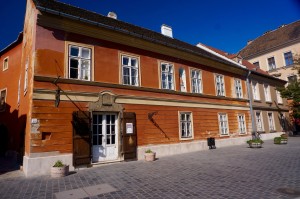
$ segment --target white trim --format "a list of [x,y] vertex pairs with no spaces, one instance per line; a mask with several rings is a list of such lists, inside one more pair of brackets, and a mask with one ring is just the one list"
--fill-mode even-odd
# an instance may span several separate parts
[[202,74],[202,70],[200,69],[195,68],[191,67],[189,69],[190,82],[189,80],[190,84],[190,91],[191,93],[195,93],[197,92],[193,92],[193,85],[192,81],[193,77],[192,75],[192,71],[197,71],[199,72],[200,84],[199,82],[200,86],[199,85],[200,92],[197,94],[202,94],[203,92],[203,87]]
[[[194,138],[193,120],[193,116],[192,112],[188,111],[178,111],[178,115],[179,131],[179,140],[193,140]],[[181,136],[181,115],[183,114],[189,114],[190,118],[190,123],[191,127],[190,125],[191,131],[191,137],[186,137],[186,138]]]
[[[6,108],[7,96],[7,88],[4,88],[0,90],[0,101],[1,99],[1,94],[4,90],[5,92],[4,103],[4,107],[2,111],[0,108],[0,112],[5,112]],[[1,100],[0,102],[1,104]]]
[[[221,113],[218,113],[218,117],[219,129],[219,133],[221,137],[224,136],[228,136],[230,135],[228,119],[228,114],[223,112],[219,112]],[[220,116],[222,115],[223,117],[224,115],[226,120],[227,134],[222,134],[222,130],[221,123],[220,118],[221,120]]]
[[[221,96],[225,97],[226,95],[226,91],[225,80],[225,76],[221,74],[215,73],[214,74],[214,78],[215,88],[215,92],[216,96]],[[221,76],[222,77],[223,89],[224,92],[223,95],[218,95],[217,88],[217,83],[216,79],[217,81],[217,76]]]
[[[174,90],[174,91],[176,90],[175,71],[175,67],[174,63],[163,61],[159,61],[159,81],[160,79],[159,83],[160,83],[159,87],[160,89],[169,90]],[[173,82],[173,88],[169,88],[169,86],[167,85],[168,88],[163,88],[162,85],[162,64],[165,64],[169,66],[172,66],[173,72],[172,76],[173,80],[172,78]]]
[[[276,131],[275,120],[274,121],[274,116],[273,112],[269,112],[271,111],[267,112],[268,123],[269,127],[269,131],[271,132],[272,131]],[[270,124],[269,115],[270,113],[272,115],[272,119],[273,127],[274,129],[271,130],[270,126],[271,128]]]
[[[9,66],[9,56],[8,56],[4,58],[3,61],[3,71],[4,71],[8,70]],[[7,59],[7,66],[5,69],[5,62]]]
[[[243,91],[242,80],[238,78],[234,78],[234,83],[235,97],[239,99],[243,99]],[[237,79],[240,83],[240,85],[241,97],[239,97],[237,96],[236,83]]]
[[[264,126],[263,116],[262,111],[255,111],[255,122],[256,126],[258,126],[257,123],[258,125],[257,120],[257,113],[259,113],[260,117],[261,124],[262,130],[260,131],[265,131]],[[257,131],[259,130],[257,129],[256,129]]]
[[267,102],[272,102],[270,88],[269,84],[263,84],[265,98],[266,103]]
[[[140,60],[140,56],[127,53],[121,52],[119,52],[120,60],[120,84],[125,85],[140,87],[141,85],[141,71]],[[137,80],[137,82],[138,80],[137,85],[128,84],[124,84],[123,81],[123,57],[127,57],[131,59],[136,59],[137,61],[137,72],[138,76]]]
[[[245,114],[241,113],[237,114],[238,123],[238,127],[239,135],[246,135],[247,133],[247,127]],[[242,129],[240,127],[239,116],[243,116],[244,122],[243,120],[245,128],[245,132],[243,134],[240,130]]]

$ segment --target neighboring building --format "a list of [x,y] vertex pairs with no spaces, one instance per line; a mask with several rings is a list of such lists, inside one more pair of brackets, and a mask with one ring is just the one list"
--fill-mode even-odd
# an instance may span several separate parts
[[[48,173],[54,162],[60,160],[72,166],[77,166],[142,158],[145,150],[149,148],[157,152],[158,157],[200,150],[208,148],[206,139],[210,137],[216,138],[217,147],[243,143],[251,136],[252,124],[246,82],[249,71],[246,67],[206,48],[191,45],[173,38],[172,28],[162,25],[162,34],[119,21],[113,13],[107,17],[56,1],[42,0],[28,0],[27,4],[23,34],[23,41],[7,52],[3,51],[3,61],[7,57],[6,53],[21,52],[18,57],[22,63],[12,71],[9,58],[7,67],[4,61],[5,70],[0,73],[0,79],[11,77],[0,89],[6,91],[6,104],[15,104],[19,100],[20,116],[26,115],[25,130],[25,149],[23,161],[23,170],[27,176]],[[264,83],[266,78],[270,86],[281,81],[253,72],[253,76]],[[268,130],[264,138],[271,138],[283,132],[277,125],[275,113],[273,114],[276,133],[270,134]],[[2,118],[7,117],[11,112],[0,113]],[[11,122],[5,123],[11,133]],[[278,105],[284,111],[285,102]],[[274,112],[279,111],[271,104],[271,108]],[[15,73],[8,76],[5,73]]]
[[300,54],[300,21],[297,21],[290,24],[280,26],[278,29],[267,32],[261,36],[251,41],[249,41],[247,46],[242,49],[238,54],[244,59],[266,71],[271,75],[279,78],[289,82],[293,81],[298,78],[297,70],[293,70],[294,62],[294,58],[299,58]]
[[[281,98],[280,93],[276,89],[276,87],[285,85],[286,81],[270,76],[268,73],[252,64],[246,60],[243,60],[242,57],[234,54],[229,55],[229,54],[220,50],[211,47],[207,47],[221,55],[229,58],[246,67],[250,72],[248,76],[251,100],[253,112],[252,111],[254,123],[253,129],[263,135],[265,133],[271,133],[281,131],[291,131],[291,126],[289,122],[288,117],[287,100]],[[235,79],[235,90],[238,92],[240,90],[239,81]]]

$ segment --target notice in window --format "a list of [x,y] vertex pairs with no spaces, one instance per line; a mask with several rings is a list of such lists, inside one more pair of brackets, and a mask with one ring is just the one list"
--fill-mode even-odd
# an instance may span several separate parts
[[126,134],[133,134],[133,123],[126,123]]

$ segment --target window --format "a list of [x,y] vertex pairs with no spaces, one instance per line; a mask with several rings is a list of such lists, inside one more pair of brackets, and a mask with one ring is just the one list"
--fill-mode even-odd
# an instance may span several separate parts
[[139,86],[139,68],[138,59],[134,57],[130,57],[125,55],[122,55],[122,83],[125,85]]
[[28,61],[29,62],[28,58],[27,58],[25,66],[24,82],[24,96],[27,92],[28,84],[28,63],[29,65]]
[[223,113],[219,113],[219,130],[221,135],[227,135],[229,134],[228,123],[227,114]]
[[242,89],[241,80],[239,79],[235,79],[235,87],[236,97],[238,98],[242,98],[243,97],[242,93]]
[[180,115],[180,138],[183,139],[191,139],[193,138],[192,121],[192,113],[188,112],[181,112]]
[[285,114],[280,113],[280,124],[281,126],[283,131],[287,130],[286,129],[286,119],[284,115]]
[[276,90],[277,102],[279,104],[283,104],[283,100],[279,91]]
[[174,90],[174,86],[173,73],[173,65],[168,63],[161,63],[161,88],[166,89]]
[[291,75],[287,77],[288,83],[289,84],[297,81],[297,76],[295,75]]
[[216,88],[216,92],[217,96],[225,96],[224,81],[224,76],[222,75],[217,75],[215,76]]
[[202,93],[202,83],[201,72],[202,71],[198,70],[193,69],[192,71],[191,69],[191,76],[192,92],[195,93]]
[[258,83],[253,81],[252,84],[253,98],[255,100],[260,100],[260,96],[259,91]]
[[241,134],[245,134],[246,133],[246,129],[245,118],[244,114],[239,114],[238,117],[238,121],[239,133]]
[[275,131],[274,121],[273,117],[273,113],[272,112],[268,112],[268,116],[269,128],[270,131]]
[[67,78],[82,80],[91,80],[91,55],[92,51],[91,48],[87,48],[79,46],[71,45],[69,45],[69,57],[68,55],[69,69],[68,73],[69,77]]
[[260,131],[264,131],[262,117],[262,115],[260,111],[256,112],[256,123],[257,131],[262,132]]
[[256,62],[254,62],[253,65],[255,65],[258,69],[260,66],[260,65],[258,61]]
[[276,69],[275,58],[274,57],[270,57],[269,59],[268,57],[268,62],[269,70],[273,70]]
[[267,102],[271,102],[270,88],[269,85],[265,84],[264,85],[264,89],[265,99]]
[[6,105],[6,100],[7,90],[5,89],[1,90],[0,91],[0,112],[1,112],[5,111]]
[[293,56],[291,52],[291,51],[284,53],[285,65],[286,66],[294,65],[293,64]]
[[3,62],[3,71],[7,70],[8,68],[8,57],[4,59]]
[[180,88],[180,91],[185,92],[187,91],[186,84],[186,74],[184,69],[182,68],[180,68],[179,71]]

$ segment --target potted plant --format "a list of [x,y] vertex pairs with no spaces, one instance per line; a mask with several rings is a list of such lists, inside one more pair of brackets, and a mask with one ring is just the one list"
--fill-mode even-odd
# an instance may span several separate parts
[[51,169],[51,177],[63,177],[68,175],[69,171],[69,165],[67,165],[63,164],[61,160],[58,160],[58,162],[57,160]]
[[275,137],[274,140],[274,144],[287,144],[288,138],[286,134],[283,134],[279,137]]
[[264,143],[263,140],[262,140],[259,138],[254,138],[256,139],[251,139],[246,142],[248,143],[250,148],[261,148],[263,143]]
[[145,161],[154,161],[155,159],[156,153],[154,152],[150,149],[146,150],[144,155],[145,159]]

